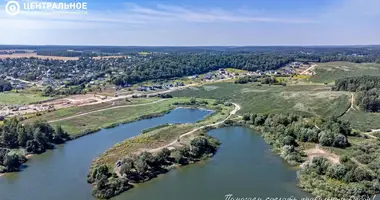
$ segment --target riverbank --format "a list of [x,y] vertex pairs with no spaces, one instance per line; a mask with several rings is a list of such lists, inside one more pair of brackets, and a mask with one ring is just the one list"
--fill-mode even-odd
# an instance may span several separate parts
[[[191,124],[203,119],[211,113],[204,110],[192,109],[176,109],[163,116],[155,118],[142,120],[126,124],[110,129],[103,129],[95,134],[92,134],[69,142],[63,145],[59,145],[55,150],[52,150],[40,155],[36,155],[27,162],[28,167],[22,170],[22,173],[12,173],[6,176],[0,178],[0,193],[2,193],[2,200],[23,199],[54,199],[58,200],[75,199],[94,199],[91,193],[91,186],[84,180],[87,176],[89,167],[93,160],[99,155],[116,144],[140,134],[142,130],[152,127],[167,123],[172,124]],[[32,191],[47,191],[45,192],[34,192]],[[18,191],[24,191],[22,194]]]
[[134,152],[148,151],[156,149],[162,147],[168,147],[167,145],[178,139],[179,137],[196,129],[200,130],[201,126],[203,129],[205,125],[220,125],[216,123],[225,120],[233,109],[232,107],[222,105],[215,105],[210,104],[203,106],[209,110],[214,110],[213,114],[210,114],[204,119],[194,124],[175,124],[167,126],[161,127],[157,127],[150,131],[140,135],[134,137],[115,145],[111,148],[106,151],[95,159],[92,166],[97,165],[106,165],[112,167],[120,157],[129,153]]
[[[189,102],[189,99],[185,98],[173,98],[171,99],[163,99],[155,101],[142,104],[130,105],[126,105],[107,108],[104,108],[100,110],[93,110],[87,113],[83,113],[80,115],[75,115],[70,117],[66,117],[61,120],[55,120],[50,124],[58,123],[57,126],[62,125],[59,123],[69,120],[79,119],[85,115],[88,117],[94,114],[102,114],[102,113],[110,110],[115,111],[120,111],[120,109],[127,108],[133,109],[134,113],[125,113],[129,115],[127,119],[118,118],[122,116],[112,117],[114,118],[108,120],[113,121],[106,126],[102,126],[98,128],[91,130],[87,130],[79,134],[75,134],[71,133],[70,139],[77,139],[83,136],[91,134],[101,130],[102,129],[106,129],[113,128],[122,124],[130,123],[136,121],[154,118],[162,116],[168,113],[172,110],[178,107],[176,103],[180,104]],[[214,104],[215,101],[211,100],[198,100],[189,104],[195,104],[191,106],[197,106],[206,108],[208,104]],[[32,154],[25,155],[25,149],[23,155],[27,158],[32,156]],[[153,104],[156,109],[150,109]],[[92,124],[97,124],[97,121],[93,121]],[[137,107],[142,109],[136,109]],[[125,109],[121,111],[126,111]],[[119,121],[117,122],[113,122],[114,121]],[[149,108],[145,107],[148,106]]]
[[133,153],[123,156],[125,157],[118,162],[114,170],[105,165],[96,166],[92,172],[88,175],[88,179],[87,181],[93,185],[93,194],[96,198],[107,199],[120,194],[132,188],[138,184],[146,182],[168,172],[173,168],[191,164],[210,158],[215,154],[220,144],[218,140],[209,136],[200,135],[193,138],[192,140],[185,142],[180,146],[175,149],[170,150],[165,148],[158,152],[154,153],[147,152],[145,151],[137,154]]
[[[145,182],[162,174],[179,165],[190,164],[211,157],[215,152],[204,151],[204,147],[199,149],[203,149],[199,156],[195,152],[190,153],[190,149],[198,149],[189,146],[196,144],[199,138],[207,138],[208,142],[199,144],[215,144],[210,146],[216,147],[217,142],[205,136],[202,130],[208,127],[219,126],[235,114],[240,107],[237,105],[232,107],[233,104],[207,104],[201,107],[205,109],[215,111],[204,119],[194,124],[178,124],[155,127],[147,132],[122,142],[109,149],[94,160],[91,166],[89,174],[89,182],[94,185],[95,196],[99,198],[108,198],[119,194],[123,191],[130,189],[130,182],[137,183]],[[160,156],[164,153],[167,158],[164,167],[160,166],[160,169],[146,176],[138,178],[138,181],[134,180],[136,175],[125,179],[123,163],[131,157],[147,157],[141,154]],[[113,189],[113,195],[107,195],[97,189],[94,179],[100,171],[107,171],[107,174],[113,173],[117,175],[118,181],[111,178],[107,179],[108,187]],[[128,169],[136,165],[128,165]],[[113,183],[117,181],[117,187]],[[146,173],[143,169],[141,173]]]

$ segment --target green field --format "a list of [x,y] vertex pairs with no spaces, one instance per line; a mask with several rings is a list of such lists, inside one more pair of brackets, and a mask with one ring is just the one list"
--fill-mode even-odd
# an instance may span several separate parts
[[21,105],[39,102],[39,101],[43,101],[49,99],[49,97],[43,97],[38,94],[29,94],[23,93],[7,92],[3,92],[5,93],[0,93],[0,105]]
[[[212,124],[223,120],[227,117],[229,112],[234,109],[234,106],[229,107],[225,106],[217,106],[222,109],[208,116],[204,119],[194,124],[178,124],[166,126],[158,127],[154,128],[151,130],[131,139],[127,139],[120,143],[115,145],[96,158],[92,164],[92,166],[103,164],[110,165],[108,166],[112,167],[116,161],[131,153],[138,151],[142,149],[152,149],[160,147],[166,145],[175,140],[180,136],[199,127]],[[195,133],[185,137],[181,138],[180,142],[185,143],[191,140],[191,139],[196,133]],[[209,104],[208,108],[212,109],[214,107]]]
[[330,62],[326,63],[319,63],[317,68],[315,70],[316,74],[312,76],[309,80],[313,82],[328,82],[326,83],[332,82],[337,79],[354,76],[361,76],[365,75],[380,76],[380,64],[370,63],[361,63],[341,62]]
[[380,113],[373,113],[361,111],[357,111],[351,110],[343,116],[340,118],[344,120],[350,121],[353,128],[363,131],[369,131],[372,129],[380,129]]
[[[54,126],[59,125],[73,137],[77,137],[87,133],[93,132],[98,130],[102,128],[112,127],[122,123],[130,122],[138,119],[143,116],[147,116],[160,114],[165,113],[174,108],[175,106],[171,105],[175,102],[187,102],[190,100],[187,98],[175,98],[171,99],[166,99],[157,103],[151,104],[132,107],[123,107],[115,109],[111,109],[97,112],[94,112],[84,116],[80,116],[60,121],[52,122],[50,123]],[[90,108],[87,108],[86,112],[81,108],[73,108],[66,110],[61,110],[44,115],[39,118],[34,118],[29,120],[29,122],[38,119],[42,119],[50,121],[64,117],[68,117],[79,114],[88,112]],[[139,101],[152,101],[152,99],[142,99]],[[98,110],[100,108],[94,109],[96,108],[91,107],[91,111]],[[79,109],[81,110],[81,113],[78,113]],[[214,101],[210,101],[209,100],[210,104]],[[140,104],[141,102],[137,103]]]
[[349,108],[350,104],[349,93],[343,92],[331,92],[329,87],[322,85],[302,85],[282,86],[266,85],[260,86],[256,83],[245,84],[223,83],[217,83],[194,88],[196,87],[174,92],[171,94],[178,97],[191,97],[217,99],[222,99],[238,103],[242,108],[239,112],[239,114],[250,112],[255,113],[266,113],[273,112],[277,113],[288,112],[295,112],[303,114],[313,115],[325,117],[326,116],[340,116]]
[[141,104],[148,103],[159,100],[158,98],[145,98],[143,99],[129,99],[129,101],[121,100],[106,102],[98,104],[91,105],[78,107],[75,106],[58,110],[53,112],[43,114],[42,116],[28,119],[26,122],[30,122],[34,121],[38,119],[49,121],[55,120],[80,114],[94,111],[102,109],[105,109],[117,106],[122,106],[136,104]]

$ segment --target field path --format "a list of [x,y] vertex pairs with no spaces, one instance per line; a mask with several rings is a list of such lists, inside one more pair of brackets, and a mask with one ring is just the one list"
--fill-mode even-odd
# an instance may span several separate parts
[[180,141],[177,141],[184,137],[192,134],[197,131],[207,127],[216,126],[223,123],[227,120],[233,115],[235,114],[241,109],[239,105],[235,103],[232,103],[235,107],[225,119],[216,123],[206,125],[193,129],[193,130],[181,135],[178,139],[166,145],[153,149],[152,149],[148,151],[152,153],[157,152],[165,148],[169,148],[170,146],[174,146],[174,145]]
[[130,107],[144,106],[145,105],[155,104],[166,100],[167,99],[162,99],[160,100],[148,103],[140,104],[129,105],[119,106],[112,107],[98,110],[85,113],[79,114],[72,116],[59,119],[50,121],[48,121],[48,123],[59,122],[57,121],[62,121],[75,118],[78,117],[88,115],[93,113],[105,111],[114,109]]
[[319,65],[313,64],[312,63],[311,67],[308,68],[304,71],[300,73],[301,75],[304,74],[318,66]]

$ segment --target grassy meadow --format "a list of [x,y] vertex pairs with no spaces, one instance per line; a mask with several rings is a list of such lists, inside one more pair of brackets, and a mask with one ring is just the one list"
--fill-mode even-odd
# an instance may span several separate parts
[[350,122],[353,128],[366,132],[371,130],[372,129],[379,129],[380,127],[380,113],[373,113],[361,111],[354,110],[350,110],[350,111],[340,118],[343,120],[351,121]]
[[21,105],[39,102],[39,101],[43,101],[49,99],[49,97],[43,97],[38,94],[21,93],[11,92],[2,92],[4,93],[0,93],[0,105]]
[[[89,133],[96,131],[102,128],[112,127],[124,123],[131,122],[146,116],[153,116],[165,113],[174,108],[173,102],[188,102],[189,98],[178,98],[166,99],[157,103],[132,107],[119,107],[116,109],[101,110],[122,105],[128,105],[148,103],[159,100],[156,98],[146,98],[144,99],[137,99],[129,103],[122,103],[110,105],[107,103],[88,106],[80,107],[74,107],[60,110],[42,115],[42,116],[29,119],[25,122],[31,122],[40,119],[48,121],[52,121],[73,116],[84,113],[92,112],[84,116],[80,116],[50,123],[54,126],[59,125],[73,137],[77,137]],[[215,100],[208,100],[210,106]],[[92,111],[102,110],[98,112],[93,112]]]
[[273,86],[266,85],[258,86],[257,83],[240,84],[228,83],[216,83],[198,87],[187,88],[186,90],[176,91],[171,94],[178,97],[191,97],[228,100],[239,104],[242,109],[238,112],[241,114],[249,112],[256,113],[268,113],[273,112],[277,113],[288,112],[295,112],[308,115],[314,115],[323,117],[330,116],[340,116],[350,107],[350,95],[346,92],[336,92],[330,91],[330,87],[322,85],[313,85],[309,84],[303,85],[278,86],[272,85]]
[[313,82],[323,82],[329,83],[341,78],[355,76],[361,76],[365,75],[380,76],[380,64],[372,63],[363,63],[341,62],[329,62],[327,63],[318,63],[318,67],[315,70],[316,74],[312,76],[309,80]]
[[[202,126],[212,124],[223,120],[227,117],[229,112],[234,109],[234,105],[230,107],[217,105],[217,107],[221,109],[208,116],[204,119],[194,124],[178,124],[161,126],[155,127],[150,130],[131,139],[124,140],[124,141],[115,145],[111,148],[106,151],[97,158],[92,164],[92,166],[100,165],[101,164],[105,164],[112,167],[116,161],[131,153],[136,152],[142,150],[152,149],[160,147],[175,141],[178,137],[195,129]],[[197,132],[187,137],[181,138],[180,142],[185,143],[191,140],[196,134],[202,132],[197,130]],[[208,105],[208,108],[212,109],[216,107]]]
[[83,106],[77,107],[75,106],[67,108],[57,110],[53,112],[46,113],[41,116],[28,119],[26,122],[30,122],[39,119],[47,121],[51,121],[76,115],[90,112],[98,110],[110,108],[118,106],[123,106],[137,104],[143,104],[148,103],[159,100],[158,98],[140,99],[128,99],[129,101],[124,100],[111,101],[98,104]]

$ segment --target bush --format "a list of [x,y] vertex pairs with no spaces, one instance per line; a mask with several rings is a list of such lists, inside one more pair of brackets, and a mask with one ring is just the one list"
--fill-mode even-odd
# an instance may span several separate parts
[[332,164],[334,165],[330,165],[327,169],[326,175],[331,178],[337,179],[338,180],[342,180],[346,174],[347,173],[347,169],[344,165],[340,164]]

